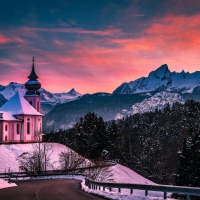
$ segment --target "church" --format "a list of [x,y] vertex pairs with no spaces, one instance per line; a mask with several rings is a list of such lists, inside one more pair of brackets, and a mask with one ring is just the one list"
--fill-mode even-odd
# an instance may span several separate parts
[[22,143],[37,142],[40,140],[42,132],[42,115],[40,112],[40,94],[38,90],[40,89],[41,85],[35,72],[34,63],[34,56],[32,62],[32,70],[29,76],[28,75],[29,80],[25,83],[26,93],[24,96],[17,92],[14,96],[9,99],[5,104],[0,107],[0,144],[5,143]]

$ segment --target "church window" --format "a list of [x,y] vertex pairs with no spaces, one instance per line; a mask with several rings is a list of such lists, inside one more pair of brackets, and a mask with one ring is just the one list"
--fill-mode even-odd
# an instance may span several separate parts
[[40,134],[42,132],[41,123],[40,124]]
[[5,137],[5,141],[7,141],[7,134]]
[[17,124],[17,134],[19,134],[20,130],[19,132],[20,128],[20,124]]
[[30,105],[32,105],[32,101],[29,101]]
[[5,126],[5,131],[7,131],[8,127],[7,128],[7,123]]
[[27,118],[27,134],[30,134],[30,118]]
[[39,101],[37,101],[37,110],[39,113]]

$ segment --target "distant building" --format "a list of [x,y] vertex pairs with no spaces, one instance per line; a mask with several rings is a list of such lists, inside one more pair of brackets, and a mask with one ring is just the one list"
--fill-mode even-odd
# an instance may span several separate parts
[[40,112],[40,94],[38,90],[40,89],[41,85],[37,79],[38,77],[35,72],[34,65],[34,59],[33,57],[32,69],[31,74],[28,76],[29,80],[25,84],[27,91],[24,97],[17,92],[14,96],[7,101],[0,109],[0,143],[18,143],[37,142],[42,132],[42,115]]

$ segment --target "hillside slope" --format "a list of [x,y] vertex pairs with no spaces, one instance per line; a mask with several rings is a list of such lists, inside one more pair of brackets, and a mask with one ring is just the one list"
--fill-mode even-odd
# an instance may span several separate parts
[[83,116],[89,112],[93,112],[100,116],[106,121],[114,119],[115,116],[119,113],[123,112],[123,110],[130,110],[133,104],[140,102],[145,99],[148,95],[139,94],[127,95],[112,95],[105,93],[95,93],[97,94],[89,95],[85,95],[83,96],[78,100],[64,104],[59,105],[55,107],[54,108],[53,110],[44,116],[43,121],[44,126],[48,127],[49,126],[56,130],[62,128],[62,129],[66,129],[71,127]]

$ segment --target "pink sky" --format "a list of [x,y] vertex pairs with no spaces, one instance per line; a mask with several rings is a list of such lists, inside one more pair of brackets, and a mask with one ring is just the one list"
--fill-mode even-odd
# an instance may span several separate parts
[[[175,71],[179,72],[183,70],[190,72],[198,71],[200,62],[200,14],[196,13],[188,15],[184,14],[175,14],[171,11],[159,17],[153,16],[145,22],[145,26],[140,20],[137,24],[140,29],[135,32],[127,31],[119,26],[108,26],[103,29],[95,30],[83,28],[61,27],[63,28],[52,27],[48,28],[20,26],[4,31],[0,30],[0,52],[4,52],[4,50],[11,52],[10,56],[0,57],[1,85],[5,85],[12,81],[22,83],[26,82],[31,69],[31,64],[32,56],[35,56],[35,68],[43,87],[52,92],[66,92],[74,87],[79,93],[111,92],[122,83],[131,81],[143,76],[147,76],[151,71],[156,69],[163,64],[168,64],[170,71]],[[66,39],[66,37],[74,37],[71,39]],[[143,18],[142,14],[137,17]],[[129,21],[129,28],[131,26]]]

